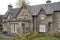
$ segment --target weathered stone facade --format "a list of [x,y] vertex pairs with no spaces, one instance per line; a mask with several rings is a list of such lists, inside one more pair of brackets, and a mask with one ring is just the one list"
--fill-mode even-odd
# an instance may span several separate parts
[[[59,11],[60,9],[58,7],[60,7],[59,3],[60,4],[60,2],[57,2],[57,3],[47,3],[47,4],[42,4],[42,5],[29,6],[29,5],[23,4],[20,8],[15,8],[13,9],[11,5],[8,8],[10,8],[10,9],[8,9],[8,11],[6,13],[3,18],[2,21],[3,20],[3,26],[4,28],[3,31],[7,31],[9,33],[25,34],[30,32],[60,32],[60,11]],[[57,6],[57,9],[56,9]],[[57,5],[56,4],[57,4]],[[59,6],[58,5],[59,5]],[[55,7],[56,6],[56,7]]]

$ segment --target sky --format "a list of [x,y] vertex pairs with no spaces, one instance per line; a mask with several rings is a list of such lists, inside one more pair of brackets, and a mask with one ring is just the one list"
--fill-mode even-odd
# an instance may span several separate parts
[[[16,5],[17,0],[0,0],[0,15],[4,15],[8,9],[8,4],[14,5],[13,6],[15,9]],[[32,5],[42,4],[46,3],[46,0],[27,0],[31,3],[29,4]],[[59,2],[60,0],[50,0],[53,2]]]

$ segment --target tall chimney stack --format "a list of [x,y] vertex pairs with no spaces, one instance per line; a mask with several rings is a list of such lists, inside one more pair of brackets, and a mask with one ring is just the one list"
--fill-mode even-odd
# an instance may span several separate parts
[[8,7],[9,12],[11,10],[13,6],[10,4],[9,3]]

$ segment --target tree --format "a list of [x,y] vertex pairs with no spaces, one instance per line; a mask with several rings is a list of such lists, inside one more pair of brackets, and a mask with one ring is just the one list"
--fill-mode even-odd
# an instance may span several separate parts
[[21,6],[23,1],[25,1],[26,4],[29,4],[28,0],[17,0],[17,1],[16,5],[19,6]]
[[3,27],[1,21],[0,24],[0,30],[2,33]]

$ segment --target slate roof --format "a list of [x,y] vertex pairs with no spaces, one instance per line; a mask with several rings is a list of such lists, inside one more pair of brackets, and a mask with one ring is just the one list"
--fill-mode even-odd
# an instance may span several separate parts
[[0,15],[0,19],[4,18],[3,17],[3,15]]
[[[54,3],[50,3],[37,5],[32,6],[26,5],[27,9],[31,12],[32,15],[38,15],[38,14],[42,7],[45,11],[47,15],[48,14],[53,14],[54,11],[60,10],[60,2],[56,2]],[[12,12],[13,17],[17,17],[16,16],[21,8],[22,7],[18,8],[15,8],[10,11],[11,12]],[[8,13],[8,10],[4,16],[5,17],[7,17]]]
[[[13,8],[15,9],[11,9],[10,12],[12,13],[12,17],[15,17],[17,14],[20,8]],[[4,18],[6,18],[8,16],[9,12],[7,11],[3,17]]]
[[31,6],[31,9],[32,15],[37,15],[41,9],[42,8],[45,10],[46,14],[53,14],[54,11],[60,10],[60,2],[58,2],[54,3],[44,4],[39,5]]

